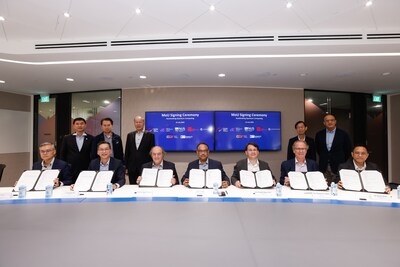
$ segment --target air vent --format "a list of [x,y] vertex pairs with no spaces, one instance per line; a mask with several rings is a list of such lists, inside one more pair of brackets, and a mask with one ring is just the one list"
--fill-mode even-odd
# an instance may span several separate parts
[[192,43],[211,43],[218,42],[222,43],[233,42],[247,42],[266,41],[274,41],[274,36],[250,36],[246,37],[225,37],[205,38],[194,38],[192,39]]
[[115,41],[111,41],[111,46],[121,46],[140,45],[150,45],[169,44],[186,44],[190,41],[186,38],[181,38],[183,39],[162,39],[142,40],[133,40]]
[[278,36],[278,41],[311,41],[330,40],[356,40],[361,39],[363,38],[362,34],[342,34],[340,35],[296,35],[282,36]]
[[46,44],[37,44],[35,45],[35,49],[57,49],[72,48],[76,48],[95,47],[103,47],[107,46],[107,42],[106,41],[103,41],[99,42],[90,42],[70,43],[66,43]]
[[400,33],[391,33],[389,34],[367,34],[367,39],[400,39]]

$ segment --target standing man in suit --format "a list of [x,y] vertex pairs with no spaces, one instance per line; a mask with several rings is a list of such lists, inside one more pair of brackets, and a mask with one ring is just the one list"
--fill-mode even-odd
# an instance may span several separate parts
[[143,164],[152,160],[149,153],[150,153],[151,148],[155,146],[155,138],[153,133],[144,130],[145,120],[140,116],[136,116],[134,119],[134,124],[136,131],[130,132],[127,136],[125,151],[125,163],[127,167],[128,171],[130,184],[136,184],[138,176],[141,174],[141,168]]
[[[366,146],[360,145],[356,145],[351,153],[352,158],[350,158],[345,162],[340,164],[338,168],[338,172],[342,169],[354,170],[360,172],[364,171],[365,170],[375,170],[381,172],[377,164],[370,162],[367,161],[369,154],[367,149]],[[385,192],[388,193],[392,190],[385,179],[386,187]],[[340,180],[340,176],[338,174],[338,186],[341,190],[343,187],[342,183]]]
[[64,161],[60,160],[56,158],[56,152],[55,145],[52,143],[46,142],[39,145],[39,150],[41,161],[35,162],[32,167],[33,170],[43,170],[56,169],[60,170],[58,177],[54,179],[54,187],[57,187],[65,185],[70,185],[72,181],[71,171],[68,163]]
[[334,116],[330,114],[324,115],[324,122],[325,128],[317,133],[315,139],[316,150],[319,156],[319,167],[321,172],[324,173],[325,177],[327,180],[328,184],[330,184],[338,172],[338,165],[346,161],[350,156],[352,148],[352,143],[348,134],[343,130],[336,127],[336,120]]
[[[165,150],[161,147],[159,146],[155,146],[151,149],[150,154],[152,159],[153,160],[142,165],[141,172],[142,173],[144,168],[157,169],[168,169],[173,170],[173,177],[171,177],[171,183],[172,185],[179,184],[178,175],[174,163],[164,160],[164,158],[166,154]],[[141,179],[142,179],[140,175],[137,179],[137,184],[140,184]]]
[[245,149],[246,159],[241,159],[243,160],[238,161],[234,167],[234,170],[231,179],[231,183],[237,187],[239,188],[242,187],[240,180],[240,171],[243,170],[248,170],[254,172],[260,171],[263,170],[269,170],[271,171],[269,166],[267,162],[259,160],[258,158],[259,154],[259,145],[253,142],[249,142],[246,146]]
[[122,161],[123,161],[123,149],[121,137],[113,132],[113,120],[110,118],[102,118],[101,123],[102,133],[101,133],[95,137],[92,146],[92,158],[94,158],[98,157],[97,145],[102,141],[105,141],[111,144],[111,157],[113,157]]
[[293,145],[295,141],[300,140],[304,141],[308,144],[308,148],[309,147],[307,151],[306,158],[311,159],[315,161],[316,159],[315,143],[313,138],[306,136],[307,126],[305,122],[303,121],[297,121],[295,125],[296,133],[297,131],[297,136],[293,137],[294,138],[289,139],[287,151],[287,160],[292,159],[296,156],[293,152]]
[[111,144],[106,141],[101,141],[97,146],[97,153],[100,158],[93,159],[90,163],[88,170],[102,171],[106,171],[110,170],[114,171],[114,173],[111,182],[113,185],[113,190],[119,188],[125,184],[125,168],[121,160],[111,157]]
[[310,159],[306,157],[309,146],[304,140],[296,140],[292,146],[292,150],[295,156],[294,158],[286,161],[282,162],[281,166],[281,170],[280,183],[286,186],[290,186],[290,182],[288,176],[289,171],[301,172],[318,171],[319,169],[317,164],[315,160]]
[[222,181],[222,185],[223,189],[228,187],[230,183],[229,178],[226,174],[220,161],[213,160],[209,158],[209,148],[207,144],[205,143],[199,143],[197,146],[196,152],[198,157],[198,159],[193,161],[189,163],[186,171],[181,180],[182,184],[186,186],[189,186],[189,173],[191,169],[200,169],[204,170],[213,169],[217,169],[221,170]]
[[60,158],[65,161],[71,165],[72,177],[72,183],[76,183],[75,182],[79,174],[83,170],[87,170],[91,159],[91,153],[93,138],[93,136],[85,132],[86,126],[86,120],[80,117],[73,119],[73,127],[75,132],[72,134],[66,135],[63,139]]

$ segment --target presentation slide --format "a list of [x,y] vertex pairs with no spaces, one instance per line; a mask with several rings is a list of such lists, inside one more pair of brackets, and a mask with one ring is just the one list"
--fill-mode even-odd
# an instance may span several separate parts
[[162,146],[167,151],[195,151],[198,143],[203,142],[208,144],[210,150],[214,150],[214,112],[210,111],[190,111],[186,112],[180,111],[178,112],[146,112],[146,130],[154,133],[156,145]]
[[248,142],[256,142],[259,146],[260,150],[281,150],[281,112],[261,112],[239,111],[225,111],[221,112],[217,111],[215,114],[215,150],[220,151],[239,150],[243,151]]

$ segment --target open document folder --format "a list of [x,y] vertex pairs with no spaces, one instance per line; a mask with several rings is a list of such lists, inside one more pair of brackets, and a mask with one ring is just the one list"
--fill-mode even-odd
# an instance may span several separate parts
[[169,169],[160,169],[144,168],[142,172],[140,184],[139,186],[156,187],[168,187],[172,186],[171,180],[173,177],[173,170]]
[[101,192],[101,191],[105,192],[107,189],[107,184],[111,182],[113,175],[114,171],[81,171],[74,185],[74,191],[86,192],[89,191],[97,191]]
[[270,170],[263,170],[255,172],[250,171],[246,170],[241,170],[239,174],[240,174],[240,182],[243,187],[248,188],[271,188],[273,185],[273,178]]
[[345,169],[339,170],[340,177],[342,184],[343,189],[347,190],[356,191],[362,191],[380,193],[384,193],[386,185],[382,175],[379,171],[373,170],[365,170],[360,172],[353,170]]
[[194,188],[213,188],[214,183],[217,183],[219,189],[220,186],[221,188],[222,182],[222,177],[221,170],[217,169],[210,169],[206,170],[196,169],[191,169],[189,173],[189,187]]
[[305,173],[305,174],[301,172],[294,172],[292,171],[288,173],[289,180],[290,182],[290,186],[292,189],[303,190],[327,190],[328,186],[326,180],[324,176],[321,172],[317,171],[309,172]]
[[60,170],[56,169],[52,169],[48,170],[28,170],[23,172],[14,188],[14,192],[20,190],[18,189],[21,185],[25,185],[27,191],[35,190],[36,191],[44,191],[47,185],[54,185],[54,180],[59,177],[58,176],[60,172]]

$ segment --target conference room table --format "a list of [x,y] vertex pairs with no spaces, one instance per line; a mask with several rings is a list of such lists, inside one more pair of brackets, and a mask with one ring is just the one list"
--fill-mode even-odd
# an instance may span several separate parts
[[400,244],[400,201],[397,197],[397,190],[384,194],[338,190],[337,197],[326,191],[292,190],[285,185],[282,189],[282,196],[276,196],[276,189],[239,189],[233,186],[218,190],[226,196],[214,195],[212,189],[192,189],[179,185],[169,188],[139,187],[135,185],[125,185],[109,195],[104,192],[72,192],[68,186],[54,189],[52,198],[45,198],[45,191],[29,192],[21,200],[11,187],[0,187],[0,266],[204,266],[378,266],[399,266],[398,251]]

